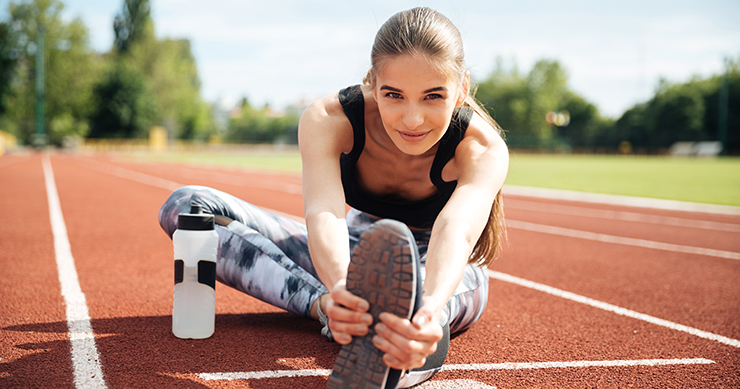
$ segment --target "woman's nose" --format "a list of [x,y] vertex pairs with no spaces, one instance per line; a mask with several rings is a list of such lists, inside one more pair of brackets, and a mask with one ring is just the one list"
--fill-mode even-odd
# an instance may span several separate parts
[[409,104],[407,108],[404,113],[404,123],[406,127],[410,130],[415,129],[423,124],[424,120],[423,114],[421,110],[413,104]]

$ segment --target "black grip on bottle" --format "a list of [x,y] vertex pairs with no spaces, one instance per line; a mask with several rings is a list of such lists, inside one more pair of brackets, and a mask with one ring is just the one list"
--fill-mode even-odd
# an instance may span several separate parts
[[175,261],[175,284],[182,283],[184,279],[184,261],[179,259]]
[[216,266],[216,262],[202,260],[198,262],[198,282],[201,284],[207,285],[215,290]]

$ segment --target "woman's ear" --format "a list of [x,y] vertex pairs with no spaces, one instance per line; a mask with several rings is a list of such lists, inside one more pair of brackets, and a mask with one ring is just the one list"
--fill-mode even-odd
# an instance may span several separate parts
[[456,103],[456,107],[458,107],[462,106],[470,92],[470,72],[466,71],[464,76],[462,82],[460,93],[460,95]]

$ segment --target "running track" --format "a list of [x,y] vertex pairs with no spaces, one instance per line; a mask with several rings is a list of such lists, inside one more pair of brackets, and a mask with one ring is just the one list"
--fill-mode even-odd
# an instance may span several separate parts
[[[302,215],[299,176],[185,166],[123,162],[103,156],[26,154],[0,157],[0,265],[0,387],[221,388],[322,388],[339,347],[319,336],[319,324],[292,316],[221,285],[217,287],[216,333],[208,340],[180,340],[171,335],[172,245],[157,223],[157,211],[172,189],[185,184],[210,185],[270,209],[296,216]],[[506,216],[509,221],[508,242],[502,257],[492,265],[489,305],[479,324],[453,339],[445,370],[423,388],[657,388],[740,388],[740,211],[693,212],[526,196],[514,187],[505,195]]]

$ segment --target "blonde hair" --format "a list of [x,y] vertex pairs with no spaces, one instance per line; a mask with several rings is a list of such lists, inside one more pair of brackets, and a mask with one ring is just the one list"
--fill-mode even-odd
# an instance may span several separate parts
[[[462,84],[467,72],[465,65],[463,45],[460,32],[447,17],[429,8],[419,7],[397,13],[384,23],[376,35],[371,54],[371,67],[363,81],[365,85],[375,86],[376,76],[388,60],[401,55],[424,56],[439,70],[448,76],[458,80]],[[468,263],[476,263],[483,267],[489,265],[499,254],[505,234],[502,194],[499,190],[492,205],[486,225],[473,250]],[[484,108],[474,99],[474,90],[466,96],[465,103],[486,121],[503,137],[503,131]]]

